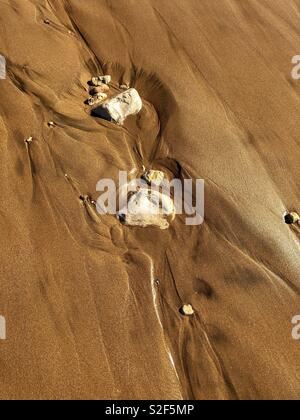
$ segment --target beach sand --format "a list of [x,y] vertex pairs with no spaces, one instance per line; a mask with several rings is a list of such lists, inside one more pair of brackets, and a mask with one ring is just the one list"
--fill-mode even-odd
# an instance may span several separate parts
[[[299,245],[300,227],[285,225],[283,215],[286,210],[300,211],[299,142],[300,81],[293,80],[291,58],[299,53],[300,31],[300,0],[0,0],[0,53],[7,59],[7,79],[0,81],[1,213],[0,260],[1,271],[0,314],[6,318],[7,339],[0,341],[0,399],[298,399],[300,394],[300,343],[292,339],[292,317],[300,312]],[[134,228],[121,225],[115,216],[100,216],[89,200],[82,202],[81,195],[97,201],[96,183],[107,177],[118,181],[119,171],[141,171],[144,166],[163,170],[175,177],[205,179],[205,222],[200,226],[186,226],[184,216],[177,216],[168,230]],[[144,106],[139,116],[129,118],[123,127],[92,117],[84,102],[88,96],[88,80],[99,74],[111,74],[113,92],[119,92],[118,84],[127,84],[139,90]],[[179,312],[183,304],[192,304],[195,314],[186,318]]]

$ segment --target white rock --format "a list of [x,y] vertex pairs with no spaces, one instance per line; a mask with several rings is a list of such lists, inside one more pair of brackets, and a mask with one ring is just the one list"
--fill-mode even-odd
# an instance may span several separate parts
[[24,141],[28,144],[31,144],[33,141],[33,137],[29,137],[29,138]]
[[118,214],[118,217],[121,222],[127,225],[144,227],[151,226],[156,226],[161,229],[165,229],[169,228],[169,223],[168,218],[174,219],[175,215],[175,208],[173,200],[169,197],[157,191],[144,188],[133,194],[128,201],[127,208],[120,210]]
[[99,76],[95,77],[92,78],[92,84],[95,86],[101,86],[99,85],[104,84],[109,85],[111,82],[111,76],[107,75],[103,76]]
[[95,105],[102,102],[106,100],[108,96],[107,94],[103,93],[100,92],[93,96],[90,96],[88,100],[88,104],[91,106]]
[[155,170],[148,170],[150,171],[146,171],[143,175],[142,178],[149,184],[153,183],[155,185],[160,186],[163,182],[165,178],[165,176],[163,172]]
[[192,306],[193,305],[187,304],[185,306],[184,304],[180,310],[181,313],[186,316],[192,316],[194,314],[194,310]]
[[137,90],[132,88],[126,91],[107,101],[100,107],[94,110],[93,115],[103,118],[107,120],[111,120],[115,122],[120,125],[122,125],[127,117],[131,115],[136,115],[141,111],[143,104],[141,99]]

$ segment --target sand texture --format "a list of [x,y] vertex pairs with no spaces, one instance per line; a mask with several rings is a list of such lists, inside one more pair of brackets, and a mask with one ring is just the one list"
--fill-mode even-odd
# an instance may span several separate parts
[[[0,340],[0,399],[298,399],[300,394],[300,344],[291,337],[291,320],[300,310],[299,226],[286,226],[282,218],[285,210],[300,211],[300,150],[299,146],[300,82],[291,78],[291,58],[300,51],[300,0],[0,0],[0,53],[7,59],[7,79],[0,81],[0,164],[1,171],[0,235],[0,314],[6,317],[7,341]],[[99,216],[91,202],[99,197],[95,184],[103,177],[118,181],[119,171],[141,171],[143,166],[163,171],[175,177],[205,179],[205,223],[200,226],[186,226],[184,216],[177,216],[168,230],[122,226],[115,216]],[[112,93],[120,93],[122,84],[136,88],[143,99],[143,110],[120,126],[91,116],[89,107],[84,103],[88,97],[88,82],[94,75],[112,75]],[[183,316],[179,309],[185,304],[193,305],[193,316]]]

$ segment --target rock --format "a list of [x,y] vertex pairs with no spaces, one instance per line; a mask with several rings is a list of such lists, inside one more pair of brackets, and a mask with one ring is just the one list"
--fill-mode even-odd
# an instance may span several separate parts
[[180,309],[181,314],[185,316],[190,316],[194,315],[194,310],[192,306],[193,305],[188,304],[184,304],[186,305],[183,305]]
[[104,84],[109,85],[111,82],[111,76],[107,75],[103,76],[101,76],[93,77],[91,81],[94,86],[101,86],[99,85]]
[[130,86],[125,84],[121,84],[120,86],[119,84],[120,89],[124,90],[128,90],[130,87]]
[[92,96],[90,96],[87,102],[88,102],[88,105],[92,106],[102,102],[106,100],[108,96],[104,93],[97,93],[96,95]]
[[149,185],[153,184],[159,186],[162,184],[165,178],[165,176],[163,172],[155,170],[149,170],[143,174],[142,179],[144,179]]
[[102,84],[98,86],[91,89],[90,91],[90,95],[95,95],[99,93],[107,93],[109,90],[110,89],[109,86],[103,83]]
[[116,123],[122,125],[127,117],[131,115],[136,115],[141,111],[143,104],[141,99],[136,89],[130,89],[126,91],[107,101],[102,105],[94,110],[93,111],[93,115]]
[[48,126],[51,128],[53,128],[57,125],[53,122],[51,120],[49,123],[48,121]]
[[32,143],[33,139],[32,137],[31,137],[27,139],[26,138],[25,143],[29,145],[30,144]]
[[290,213],[286,213],[284,217],[285,221],[285,223],[290,225],[298,223],[300,221],[300,217],[296,212],[292,212]]
[[168,229],[170,225],[170,220],[174,220],[175,214],[175,208],[173,200],[169,197],[159,192],[144,188],[141,188],[138,192],[134,193],[128,200],[127,208],[119,210],[118,219],[124,224],[131,226],[137,226],[141,227],[156,226],[163,230]]

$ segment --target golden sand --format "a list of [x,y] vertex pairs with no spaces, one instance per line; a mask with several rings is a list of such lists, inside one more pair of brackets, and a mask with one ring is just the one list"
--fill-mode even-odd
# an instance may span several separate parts
[[[0,264],[1,268],[0,313],[6,319],[7,341],[0,340],[1,381],[0,399],[298,399],[300,394],[300,343],[291,338],[291,320],[300,310],[299,228],[287,226],[282,218],[286,211],[300,209],[299,140],[300,83],[291,78],[291,58],[299,52],[300,0],[1,0],[0,5],[0,53],[7,59],[7,80],[0,80],[1,208]],[[144,167],[165,171],[172,176],[205,179],[205,224],[188,228],[179,215],[168,230],[123,227],[114,216],[99,216],[92,203],[99,197],[95,187],[100,178],[118,179],[119,171],[142,171]],[[89,107],[84,104],[89,94],[88,82],[96,75],[112,75],[112,93],[119,93],[124,86],[137,88],[143,100],[144,108],[138,117],[127,120],[123,127],[91,117]],[[192,305],[194,316],[183,317],[179,310],[185,303]]]

